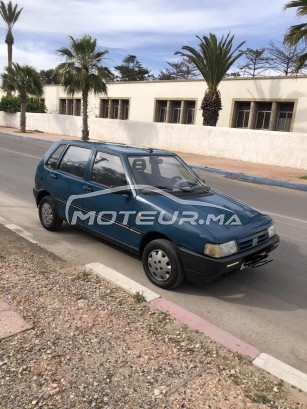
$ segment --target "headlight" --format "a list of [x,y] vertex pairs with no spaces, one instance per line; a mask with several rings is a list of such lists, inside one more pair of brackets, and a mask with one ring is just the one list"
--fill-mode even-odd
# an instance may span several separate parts
[[225,257],[238,252],[238,249],[236,241],[231,241],[226,243],[220,244],[206,244],[204,248],[204,254],[211,257],[218,258]]
[[272,237],[275,236],[276,233],[275,224],[273,224],[268,227],[268,233],[270,239]]

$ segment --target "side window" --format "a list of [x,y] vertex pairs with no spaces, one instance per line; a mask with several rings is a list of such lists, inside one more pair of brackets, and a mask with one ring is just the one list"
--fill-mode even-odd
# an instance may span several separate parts
[[102,152],[97,152],[94,162],[91,174],[90,180],[108,187],[117,187],[122,186],[127,184],[127,182],[123,166],[120,157],[118,156]]
[[91,149],[75,146],[69,146],[62,159],[60,164],[59,169],[65,172],[76,176],[81,178],[84,176],[85,168],[91,153]]
[[55,169],[56,166],[59,159],[59,158],[67,145],[63,144],[62,144],[57,147],[57,148],[46,161],[46,165],[48,168]]

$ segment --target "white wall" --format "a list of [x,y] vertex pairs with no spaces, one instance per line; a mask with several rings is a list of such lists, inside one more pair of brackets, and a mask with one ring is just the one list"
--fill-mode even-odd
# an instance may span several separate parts
[[[295,109],[292,121],[293,125],[292,132],[298,132],[307,133],[307,76],[300,77],[276,77],[232,78],[224,79],[219,86],[221,94],[223,108],[220,113],[218,127],[230,127],[234,102],[235,100],[262,101],[291,101],[295,103]],[[154,122],[155,99],[177,100],[190,99],[196,100],[195,119],[195,125],[202,126],[202,112],[200,108],[206,87],[206,82],[202,80],[176,81],[118,82],[108,84],[108,97],[129,99],[129,121],[135,121]],[[44,89],[44,98],[49,114],[59,113],[59,99],[69,97],[61,85],[46,85]],[[100,99],[107,97],[103,94],[94,95],[92,92],[89,97],[89,116],[94,118],[99,116]],[[81,93],[75,93],[74,98],[81,98]],[[4,94],[0,88],[0,97]]]
[[[294,168],[307,169],[307,135],[300,133],[287,133],[230,128],[194,126],[184,125],[134,121],[124,121],[89,117],[90,138],[104,141],[117,142],[166,149],[173,151],[193,153],[219,157]],[[53,114],[41,114],[27,113],[27,129],[77,137],[81,137],[82,117]],[[8,114],[0,111],[0,126],[19,128],[19,114]]]

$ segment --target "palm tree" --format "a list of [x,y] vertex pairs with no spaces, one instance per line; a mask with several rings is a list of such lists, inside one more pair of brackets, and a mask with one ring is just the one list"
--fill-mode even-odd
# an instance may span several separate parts
[[219,116],[219,112],[222,108],[221,97],[218,87],[220,83],[225,76],[227,72],[237,59],[240,58],[243,53],[243,51],[236,53],[246,41],[241,42],[238,46],[233,49],[233,42],[234,36],[230,36],[229,32],[225,38],[223,37],[218,41],[215,35],[210,33],[209,36],[203,36],[203,38],[196,36],[200,41],[198,50],[190,46],[184,46],[181,48],[187,52],[178,51],[175,53],[188,58],[197,67],[207,84],[207,88],[200,108],[203,110],[203,125],[210,126],[216,126]]
[[[306,43],[307,41],[307,23],[302,23],[295,25],[291,26],[286,33],[284,39],[284,43],[292,46],[296,45],[302,41]],[[292,0],[285,4],[284,10],[291,8],[297,8],[296,13],[297,17],[303,17],[307,15],[307,0]],[[304,53],[297,58],[296,70],[298,71],[303,67],[307,60],[307,53]]]
[[13,6],[12,1],[9,1],[7,5],[3,2],[5,1],[0,1],[0,14],[3,20],[7,26],[7,32],[6,36],[5,41],[7,45],[8,53],[8,66],[10,67],[12,64],[12,58],[14,39],[12,31],[14,25],[18,19],[23,9],[24,8],[22,8],[18,10],[18,4],[17,4]]
[[97,51],[97,41],[88,35],[84,35],[81,39],[75,39],[70,35],[70,48],[61,48],[57,50],[60,56],[66,58],[65,62],[60,64],[55,70],[59,75],[62,83],[69,94],[74,95],[75,92],[82,92],[82,113],[83,119],[82,136],[82,140],[89,140],[88,115],[88,96],[90,91],[94,91],[94,93],[98,93],[102,92],[107,94],[107,89],[106,80],[111,79],[112,75],[108,69],[100,64],[105,60],[105,56],[108,52],[107,50]]
[[2,75],[2,88],[6,91],[11,92],[15,91],[18,93],[20,104],[20,128],[21,132],[26,132],[26,108],[27,96],[33,96],[38,97],[42,96],[43,92],[43,87],[41,79],[37,71],[33,67],[26,65],[21,66],[16,63],[12,63],[12,66],[8,66],[5,71]]

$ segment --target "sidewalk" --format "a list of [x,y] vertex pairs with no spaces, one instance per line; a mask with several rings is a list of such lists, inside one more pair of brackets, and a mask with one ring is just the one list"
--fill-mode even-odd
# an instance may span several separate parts
[[[274,184],[282,186],[302,189],[307,191],[307,170],[267,165],[262,164],[229,159],[213,157],[204,155],[198,155],[187,153],[178,152],[185,162],[193,166],[202,168],[202,170],[210,172],[223,174],[231,177],[244,179],[261,183]],[[63,139],[78,139],[69,136],[37,132],[20,133],[17,129],[12,128],[0,127],[0,133],[24,137],[51,141],[55,141]],[[307,161],[307,152],[306,154],[306,163]]]

